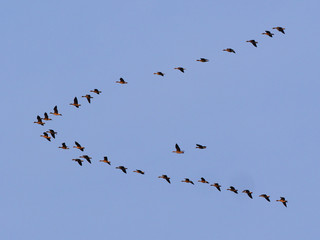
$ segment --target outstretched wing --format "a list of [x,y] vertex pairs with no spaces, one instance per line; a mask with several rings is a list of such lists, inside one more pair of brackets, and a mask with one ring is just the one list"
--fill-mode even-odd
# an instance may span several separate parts
[[76,140],[75,143],[77,147],[81,147],[81,146]]
[[58,109],[56,105],[54,108],[54,113],[58,113]]
[[179,144],[175,144],[175,147],[178,152],[182,151],[181,150],[179,146],[177,145]]
[[78,104],[78,100],[76,96],[74,99],[74,104]]

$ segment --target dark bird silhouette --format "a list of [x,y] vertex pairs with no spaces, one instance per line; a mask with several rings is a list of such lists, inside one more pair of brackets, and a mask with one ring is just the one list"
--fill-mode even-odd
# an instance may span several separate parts
[[144,175],[144,171],[136,169],[136,170],[132,172],[134,172]]
[[280,197],[280,200],[275,200],[281,202],[282,202],[285,207],[287,207],[287,201],[284,197]]
[[55,138],[55,135],[58,133],[54,131],[55,130],[49,129],[50,130],[46,131],[46,133],[50,133],[53,138]]
[[62,144],[63,145],[58,147],[58,148],[65,149],[69,149],[66,145],[64,141]]
[[57,106],[54,107],[54,112],[51,112],[49,113],[57,116],[61,116],[63,115],[59,113],[58,110]]
[[194,182],[189,179],[190,178],[186,178],[180,182],[191,183],[193,186],[194,184]]
[[232,53],[237,53],[231,48],[225,48],[227,49],[223,49],[223,51],[226,51]]
[[91,160],[92,158],[87,155],[83,155],[81,156],[80,157],[80,158],[84,158],[85,159],[91,164]]
[[41,121],[43,120],[41,118],[38,114],[37,119],[38,120],[33,123],[35,123],[43,126],[45,123]]
[[102,92],[97,89],[93,89],[95,90],[91,90],[89,91],[95,93],[99,95],[99,94]]
[[255,47],[257,47],[257,43],[259,43],[254,40],[249,40],[245,42],[249,42]]
[[176,151],[172,151],[173,153],[182,154],[185,152],[183,151],[181,151],[180,146],[179,148],[178,144],[175,144]]
[[43,135],[40,135],[40,137],[43,137],[49,141],[51,141],[51,137],[49,136],[48,135],[46,132],[43,132]]
[[200,145],[201,144],[196,144],[196,148],[201,149],[206,149],[206,146]]
[[284,30],[286,29],[282,27],[273,27],[273,29],[275,29],[279,31],[284,34],[285,34]]
[[231,191],[237,194],[238,194],[238,190],[236,189],[232,186],[231,185],[229,189],[226,189],[230,191]]
[[167,175],[161,175],[163,176],[159,176],[158,178],[162,178],[166,180],[169,184],[171,184],[170,179]]
[[69,104],[72,105],[76,107],[76,108],[80,108],[78,107],[82,105],[80,104],[78,104],[78,100],[76,96],[74,99],[74,102]]
[[273,37],[274,34],[269,31],[266,30],[264,33],[261,34],[266,35],[270,37]]
[[173,68],[176,69],[182,72],[183,74],[186,69],[181,67],[176,67],[178,68]]
[[121,170],[126,174],[126,172],[127,174],[126,169],[128,169],[123,166],[119,166],[117,167],[116,168],[116,169],[120,169]]
[[207,182],[202,176],[200,180],[197,181],[199,182],[209,184],[208,180]]
[[211,184],[210,186],[214,186],[215,187],[220,191],[221,191],[221,185],[217,184],[219,183],[213,183],[215,184]]
[[82,151],[86,148],[84,147],[82,147],[76,140],[75,143],[76,146],[73,146],[73,148],[76,148]]
[[100,160],[100,162],[103,162],[108,164],[111,165],[111,162],[108,160],[107,155],[106,157],[105,155],[103,160]]
[[252,198],[252,192],[251,192],[248,190],[243,190],[242,192],[247,194],[252,200],[253,196]]
[[197,59],[196,61],[203,62],[209,62],[209,60],[205,58],[199,58],[201,59]]
[[44,116],[44,118],[41,118],[46,121],[53,120],[49,118],[47,113],[45,111]]
[[127,82],[122,78],[121,77],[119,81],[116,81],[116,83],[125,84],[129,83]]
[[91,99],[94,98],[89,94],[87,94],[84,96],[81,97],[85,97],[89,103],[91,103]]
[[78,163],[81,167],[82,165],[83,160],[79,159],[71,159],[74,161],[78,162]]
[[164,76],[165,74],[161,72],[158,72],[154,73],[155,75]]
[[265,198],[269,203],[270,201],[269,197],[271,197],[266,194],[262,194],[260,195],[258,196],[260,197],[262,197]]

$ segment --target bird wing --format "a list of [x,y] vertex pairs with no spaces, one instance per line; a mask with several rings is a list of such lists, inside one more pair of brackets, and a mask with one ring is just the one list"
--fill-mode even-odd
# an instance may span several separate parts
[[78,100],[76,96],[74,99],[74,104],[78,104]]
[[178,152],[182,151],[181,150],[179,146],[178,145],[177,143],[175,146],[175,147]]
[[58,113],[58,109],[56,105],[54,108],[54,112],[57,113]]
[[62,147],[66,148],[67,147],[65,143],[62,143]]
[[38,114],[37,118],[38,122],[42,122],[41,118]]
[[45,119],[48,119],[49,118],[47,113],[45,111],[44,115]]
[[77,147],[81,147],[81,146],[76,140],[75,143]]

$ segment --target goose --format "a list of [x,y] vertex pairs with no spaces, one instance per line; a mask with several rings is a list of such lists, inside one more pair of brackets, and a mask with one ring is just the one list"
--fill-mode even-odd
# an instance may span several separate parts
[[71,159],[74,161],[78,162],[78,163],[81,167],[82,165],[83,160],[79,159]]
[[50,130],[46,131],[46,133],[50,133],[53,138],[55,138],[55,135],[58,133],[54,131],[55,130],[49,129]]
[[282,27],[273,27],[273,29],[275,29],[279,31],[284,34],[285,34],[284,30],[286,29]]
[[173,153],[182,154],[185,152],[183,151],[181,151],[180,146],[179,148],[178,144],[175,144],[176,151],[172,151]]
[[199,182],[209,184],[208,180],[207,182],[202,176],[200,180],[197,181]]
[[220,191],[221,191],[221,185],[217,184],[219,183],[213,183],[215,184],[211,184],[210,186],[214,186],[215,187]]
[[271,197],[266,194],[262,194],[260,195],[258,196],[260,197],[262,197],[265,198],[269,203],[270,201],[269,197]]
[[161,175],[163,176],[159,176],[158,178],[162,178],[166,180],[169,184],[171,184],[170,179],[167,175]]
[[230,191],[231,191],[237,194],[238,194],[238,190],[236,189],[232,186],[231,185],[229,189],[226,189]]
[[116,81],[116,83],[125,84],[129,83],[127,82],[122,78],[121,77],[119,81]]
[[48,135],[46,132],[43,132],[43,135],[40,135],[40,137],[43,137],[49,141],[51,141],[51,137],[49,136]]
[[145,172],[141,170],[136,169],[136,170],[132,172],[134,172],[144,175]]
[[209,60],[205,58],[199,58],[201,59],[197,59],[196,61],[203,62],[209,62]]
[[117,167],[116,168],[116,169],[120,169],[121,170],[126,174],[126,172],[127,174],[126,169],[128,169],[123,166],[119,166]]
[[266,30],[264,33],[261,34],[266,35],[270,37],[273,37],[274,34],[269,31]]
[[49,118],[47,112],[44,113],[44,118],[41,118],[46,121],[53,120]]
[[237,53],[231,48],[225,48],[227,49],[223,49],[223,51],[226,51],[232,53]]
[[111,165],[111,162],[108,160],[107,155],[106,157],[105,155],[103,160],[100,160],[100,162],[103,162],[108,164]]
[[41,121],[43,120],[41,118],[38,114],[37,119],[38,120],[33,123],[35,123],[43,126],[45,123]]
[[201,149],[206,149],[206,146],[200,145],[201,144],[196,144],[196,148]]
[[58,147],[58,148],[65,149],[69,149],[66,145],[64,141],[62,144],[63,145]]
[[281,202],[282,202],[285,207],[287,207],[287,203],[286,205],[287,201],[285,198],[286,197],[280,197],[280,200],[275,200]]
[[76,148],[82,151],[86,148],[84,147],[82,147],[76,140],[75,143],[76,146],[73,146],[73,148]]
[[158,72],[154,73],[155,75],[164,76],[165,74],[161,72]]
[[54,107],[54,112],[51,112],[49,113],[57,116],[61,116],[63,115],[59,113],[58,110],[57,106]]
[[255,47],[257,47],[257,43],[259,43],[254,40],[249,40],[245,42],[249,42]]
[[193,186],[194,184],[194,182],[189,179],[190,178],[186,178],[180,182],[191,183]]
[[91,165],[91,160],[89,159],[93,159],[87,155],[83,155],[78,157],[86,159]]
[[80,104],[78,104],[78,100],[76,96],[74,99],[74,102],[69,104],[72,105],[76,107],[76,108],[80,108],[78,107],[82,105]]
[[181,67],[180,67],[177,67],[175,68],[174,69],[181,71],[183,74],[186,69]]
[[99,95],[99,94],[102,92],[97,89],[93,89],[95,90],[91,90],[89,91],[95,93]]
[[246,193],[252,200],[252,192],[251,192],[248,190],[244,190],[241,192]]
[[94,98],[89,94],[87,94],[84,96],[81,97],[85,97],[90,104],[91,102],[91,98]]

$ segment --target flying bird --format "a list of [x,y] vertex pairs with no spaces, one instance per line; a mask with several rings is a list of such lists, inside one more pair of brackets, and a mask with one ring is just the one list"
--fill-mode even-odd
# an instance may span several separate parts
[[260,197],[262,197],[265,198],[269,203],[270,201],[269,197],[271,197],[266,194],[262,194],[260,195],[258,196]]
[[121,170],[125,173],[127,173],[126,170],[126,169],[128,169],[123,166],[119,166],[117,167],[116,168],[116,169],[120,169]]
[[178,68],[173,68],[180,71],[181,71],[183,74],[186,69],[181,67],[180,67],[176,67]]
[[41,118],[46,121],[53,120],[49,118],[47,113],[45,111],[44,116],[44,118]]
[[76,108],[80,108],[78,107],[82,105],[80,104],[78,104],[78,100],[76,96],[74,99],[74,102],[69,104],[72,105],[76,107]]
[[35,123],[43,126],[45,123],[41,121],[43,120],[41,118],[38,114],[37,119],[38,120],[33,123]]
[[132,172],[134,172],[144,175],[144,171],[136,169],[136,170]]
[[121,77],[119,81],[116,81],[116,83],[125,84],[129,83],[127,82],[122,78]]
[[106,157],[105,155],[103,160],[100,160],[100,162],[103,162],[108,164],[111,165],[111,162],[108,160],[107,155]]
[[238,194],[238,190],[236,189],[232,186],[231,185],[229,189],[226,189],[230,191],[231,191],[237,194]]
[[58,133],[54,131],[55,130],[49,129],[50,130],[46,131],[46,133],[50,133],[53,138],[55,138],[55,135]]
[[82,165],[83,160],[79,159],[71,159],[74,161],[78,162],[78,163],[81,167]]
[[209,60],[205,58],[199,58],[201,59],[197,59],[196,61],[203,62],[209,62]]
[[180,182],[192,183],[190,184],[194,185],[194,182],[189,179],[190,178],[185,178],[185,179]]
[[251,192],[248,190],[244,190],[241,192],[246,193],[252,200],[252,192]]
[[254,40],[249,40],[245,42],[249,42],[255,47],[257,47],[257,43],[259,43]]
[[279,31],[284,34],[285,34],[284,30],[286,29],[282,27],[273,27],[273,29],[275,29]]
[[62,144],[63,145],[58,147],[58,148],[65,149],[69,149],[66,145],[64,141]]
[[82,151],[86,148],[84,147],[82,147],[76,140],[75,143],[76,146],[73,146],[73,148],[76,148]]
[[201,149],[206,149],[206,146],[200,145],[201,144],[196,144],[196,148]]
[[80,157],[80,158],[84,158],[85,159],[91,164],[91,160],[92,158],[87,155],[83,155],[81,156]]
[[93,89],[95,90],[91,90],[89,91],[95,93],[99,95],[99,94],[102,92],[97,89]]
[[157,72],[153,74],[157,75],[164,76],[164,73],[160,72]]
[[209,184],[208,180],[207,182],[202,176],[200,180],[197,181],[199,182]]
[[179,148],[178,144],[175,144],[176,151],[172,151],[173,153],[182,154],[185,152],[183,151],[181,151],[180,146]]
[[49,141],[51,141],[51,137],[49,136],[48,135],[46,132],[43,132],[43,135],[40,135],[40,137],[43,137]]
[[275,200],[281,202],[282,202],[285,207],[287,207],[287,203],[286,205],[287,201],[284,197],[280,197],[280,200]]
[[166,180],[169,184],[171,184],[170,179],[167,175],[161,175],[163,176],[159,176],[158,178],[162,178]]
[[223,51],[226,51],[232,53],[237,53],[231,48],[225,48],[227,49],[223,49]]
[[273,37],[274,34],[269,31],[266,30],[264,33],[261,34],[266,35],[270,37]]
[[215,184],[211,184],[210,186],[214,186],[215,187],[220,191],[221,191],[221,185],[217,184],[219,183],[213,183]]
[[57,116],[61,116],[63,115],[59,113],[58,110],[57,106],[54,107],[54,112],[51,112],[49,113]]
[[89,94],[87,94],[84,96],[81,97],[85,97],[89,103],[91,103],[91,99],[94,98]]

